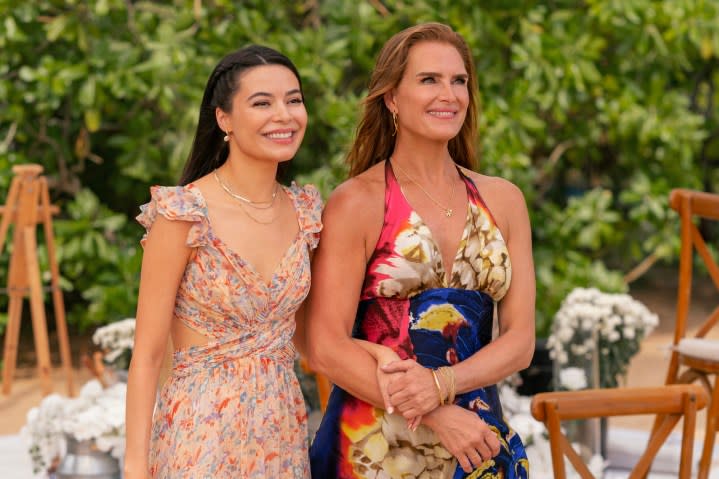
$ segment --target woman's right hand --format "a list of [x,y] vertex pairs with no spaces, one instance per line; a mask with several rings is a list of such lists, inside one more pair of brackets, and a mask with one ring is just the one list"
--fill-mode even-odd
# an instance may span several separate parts
[[442,445],[456,458],[464,471],[470,473],[484,462],[496,456],[500,450],[500,442],[495,432],[475,413],[455,405],[445,405],[437,408],[424,417],[423,423],[432,429],[437,435]]

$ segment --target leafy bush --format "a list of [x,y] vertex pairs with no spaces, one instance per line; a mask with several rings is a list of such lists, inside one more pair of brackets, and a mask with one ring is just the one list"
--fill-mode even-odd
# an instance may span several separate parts
[[[528,0],[478,2],[471,0],[272,2],[215,0],[210,2],[93,0],[15,2],[0,0],[0,171],[8,172],[14,163],[42,163],[51,182],[53,200],[62,207],[62,218],[56,222],[58,248],[71,323],[83,328],[133,315],[140,260],[138,241],[142,231],[131,219],[148,196],[148,185],[175,183],[191,143],[197,109],[208,74],[222,55],[252,41],[279,48],[296,62],[304,79],[310,123],[305,142],[289,174],[318,184],[325,195],[345,177],[343,156],[350,141],[369,73],[379,48],[390,35],[417,22],[435,20],[450,23],[469,41],[475,56],[481,100],[481,172],[510,178],[525,192],[532,218],[538,283],[538,335],[545,336],[561,300],[574,286],[595,286],[608,291],[626,291],[625,276],[646,256],[652,260],[674,258],[677,248],[676,220],[667,207],[667,194],[673,186],[719,191],[716,67],[719,50],[719,5],[695,0],[611,2],[596,0],[543,2]],[[11,175],[0,175],[0,193],[5,192]],[[5,282],[6,260],[0,258],[0,282]]]

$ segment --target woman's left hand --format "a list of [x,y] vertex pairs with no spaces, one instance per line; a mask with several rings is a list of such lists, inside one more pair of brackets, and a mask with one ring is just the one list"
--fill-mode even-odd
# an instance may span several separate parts
[[391,405],[408,420],[425,415],[440,405],[440,395],[431,370],[410,359],[400,361],[395,361],[385,365],[381,369],[386,373],[403,373],[391,381],[388,387]]

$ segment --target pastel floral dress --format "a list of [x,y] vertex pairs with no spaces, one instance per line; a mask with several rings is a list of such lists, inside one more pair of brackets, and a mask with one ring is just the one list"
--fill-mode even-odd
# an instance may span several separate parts
[[197,186],[152,187],[152,202],[142,206],[138,221],[149,231],[158,214],[170,220],[192,222],[186,244],[196,250],[187,265],[177,293],[174,317],[209,340],[207,344],[175,351],[173,359],[173,373],[162,389],[155,410],[151,435],[150,470],[153,477],[163,479],[192,478],[310,478],[307,451],[307,419],[305,405],[293,368],[296,352],[291,341],[295,328],[294,314],[309,291],[310,283],[309,251],[317,246],[321,224],[321,198],[313,186],[298,187],[283,187],[294,206],[300,229],[269,282],[265,281],[248,262],[227,247],[214,233],[209,221],[206,202]]
[[[471,179],[461,172],[469,198],[463,235],[451,270],[451,278],[447,278],[440,251],[428,228],[406,200],[388,161],[385,171],[386,180],[384,224],[374,252],[368,263],[353,336],[390,347],[403,359],[412,358],[424,366],[433,368],[455,364],[466,359],[491,342],[494,305],[507,293],[511,279],[511,266],[507,248],[500,231]],[[500,438],[501,452],[470,473],[465,473],[454,458],[441,444],[433,430],[422,425],[414,432],[408,430],[406,421],[399,414],[388,414],[336,387],[332,391],[324,418],[309,450],[313,478],[334,479],[488,479],[492,478],[523,479],[528,478],[528,463],[520,437],[504,421],[495,385],[457,395],[455,404],[477,413]]]

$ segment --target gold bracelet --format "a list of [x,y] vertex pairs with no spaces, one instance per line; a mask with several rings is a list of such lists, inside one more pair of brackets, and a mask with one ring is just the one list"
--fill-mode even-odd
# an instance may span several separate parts
[[436,370],[432,369],[431,368],[431,372],[435,382],[438,391],[439,399],[439,403],[440,405],[444,405],[444,399],[443,397],[441,388],[438,377],[437,378]]
[[456,385],[454,371],[450,366],[444,366],[437,369],[443,378],[447,389],[447,404],[453,404],[455,399],[456,391]]

